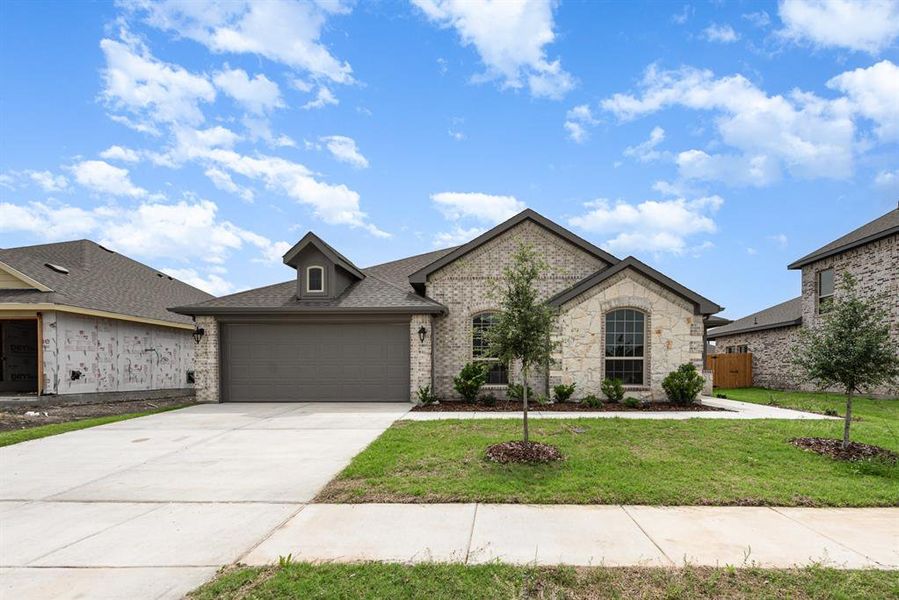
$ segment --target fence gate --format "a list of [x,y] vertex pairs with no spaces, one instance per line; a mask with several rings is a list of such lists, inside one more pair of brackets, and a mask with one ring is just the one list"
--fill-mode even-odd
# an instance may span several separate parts
[[716,387],[729,388],[752,387],[752,353],[726,353],[724,354],[713,354],[707,356],[707,369],[713,371],[713,382]]

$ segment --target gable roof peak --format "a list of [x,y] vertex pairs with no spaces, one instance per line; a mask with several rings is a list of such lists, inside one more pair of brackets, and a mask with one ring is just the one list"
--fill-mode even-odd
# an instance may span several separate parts
[[468,242],[458,247],[418,270],[409,276],[410,283],[421,293],[429,275],[446,265],[451,263],[523,222],[529,220],[560,237],[584,251],[611,265],[617,264],[619,259],[530,208],[526,208],[522,211]]
[[310,230],[290,249],[283,256],[283,263],[296,269],[297,265],[297,258],[302,251],[309,245],[313,245],[334,263],[340,266],[360,280],[365,278],[365,274],[348,259],[336,250],[317,235]]

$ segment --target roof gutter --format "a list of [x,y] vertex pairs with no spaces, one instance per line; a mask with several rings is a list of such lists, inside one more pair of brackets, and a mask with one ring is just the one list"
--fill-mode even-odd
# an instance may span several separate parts
[[716,332],[713,330],[709,330],[706,335],[707,339],[716,339],[720,337],[727,337],[733,335],[789,327],[794,326],[798,326],[802,324],[802,317],[798,318],[798,319],[770,324],[749,327],[725,331]]
[[843,253],[863,245],[870,243],[897,233],[899,233],[899,226],[895,226],[883,231],[865,237],[850,243],[835,248],[819,254],[814,252],[788,265],[788,270],[793,270],[800,269],[807,265],[832,256]]
[[447,314],[447,308],[441,305],[424,307],[346,307],[341,308],[327,307],[207,307],[185,306],[169,308],[168,310],[174,313],[190,316],[258,315],[324,315],[328,316],[343,315],[422,314]]

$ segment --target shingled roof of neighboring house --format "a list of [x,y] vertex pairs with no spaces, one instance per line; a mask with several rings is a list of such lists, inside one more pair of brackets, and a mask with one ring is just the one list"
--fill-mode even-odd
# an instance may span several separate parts
[[899,232],[899,207],[841,237],[790,264],[788,269],[799,269],[808,264],[849,250],[856,247],[881,239]]
[[167,307],[177,304],[201,302],[214,296],[87,239],[81,240],[4,249],[0,249],[0,268],[11,269],[37,284],[36,289],[0,290],[0,310],[7,304],[55,304],[181,324],[191,324],[191,318],[169,312]]
[[435,260],[454,249],[450,248],[414,256],[361,269],[366,277],[353,283],[336,298],[325,300],[298,300],[296,294],[296,279],[289,281],[216,298],[197,304],[172,308],[181,314],[202,315],[245,313],[316,313],[339,312],[411,312],[438,313],[447,310],[442,304],[416,294],[408,279],[410,273]]
[[799,325],[802,323],[802,297],[800,296],[739,319],[727,325],[713,328],[708,330],[707,334],[708,340],[735,334]]

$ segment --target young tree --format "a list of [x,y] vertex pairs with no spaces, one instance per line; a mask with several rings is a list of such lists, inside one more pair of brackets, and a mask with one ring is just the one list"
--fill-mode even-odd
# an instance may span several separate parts
[[523,437],[525,445],[529,444],[527,381],[530,368],[535,365],[549,365],[553,345],[550,338],[555,318],[555,310],[539,299],[535,283],[546,266],[529,246],[521,245],[513,255],[513,264],[505,269],[501,285],[500,302],[501,311],[498,321],[487,333],[491,354],[508,364],[518,361],[521,366],[521,380],[523,391]]
[[864,299],[857,293],[855,280],[849,273],[842,275],[841,292],[822,319],[822,323],[814,328],[803,328],[800,332],[800,341],[793,360],[807,380],[822,388],[839,387],[847,397],[842,447],[848,447],[849,441],[853,395],[865,389],[893,381],[899,374],[899,354],[890,337],[890,316],[885,307],[897,300],[884,295]]

